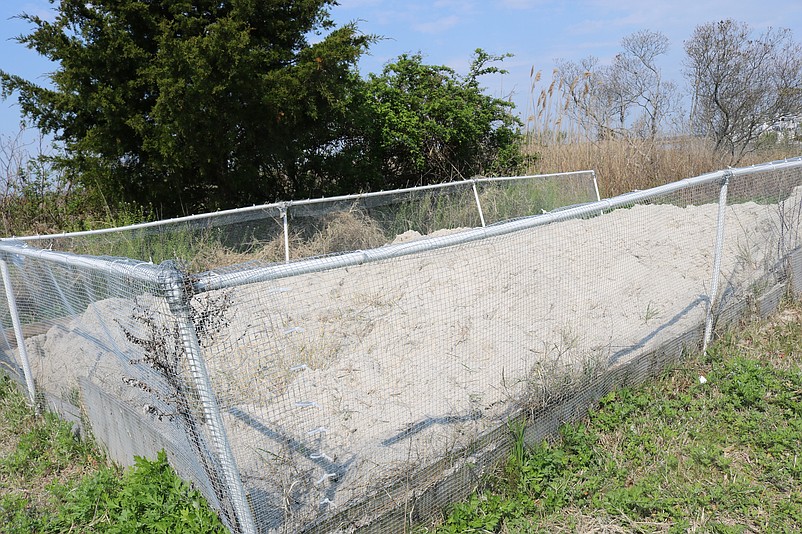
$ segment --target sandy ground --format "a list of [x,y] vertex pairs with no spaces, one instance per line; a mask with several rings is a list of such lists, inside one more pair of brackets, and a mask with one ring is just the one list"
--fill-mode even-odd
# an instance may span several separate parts
[[[566,380],[617,365],[703,322],[711,280],[717,205],[697,206],[639,205],[586,220],[573,220],[467,244],[380,262],[239,287],[224,291],[232,305],[224,311],[227,326],[204,339],[206,360],[235,455],[260,524],[291,531],[323,514],[336,511],[466,445],[496,426],[522,405],[556,393]],[[122,385],[121,374],[131,374],[130,359],[142,357],[140,348],[132,347],[111,317],[130,318],[134,307],[130,300],[111,299],[93,304],[83,316],[27,341],[37,383],[59,393],[69,392],[78,376],[86,376],[137,404],[142,394]],[[781,225],[777,206],[745,203],[728,207],[721,285],[731,295],[761,290],[753,284],[776,262]],[[221,297],[220,291],[198,297],[198,301]],[[401,239],[420,238],[408,232]]]

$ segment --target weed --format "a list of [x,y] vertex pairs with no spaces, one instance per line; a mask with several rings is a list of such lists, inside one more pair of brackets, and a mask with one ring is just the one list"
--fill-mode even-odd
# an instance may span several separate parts
[[[143,364],[155,371],[166,383],[168,391],[160,391],[151,384],[134,377],[127,377],[122,380],[131,387],[144,391],[150,398],[150,402],[143,404],[144,411],[160,420],[178,418],[186,430],[189,443],[193,448],[221,503],[230,503],[224,490],[226,486],[221,478],[221,472],[202,429],[205,422],[205,413],[200,404],[201,398],[192,381],[185,346],[179,326],[175,321],[161,317],[147,304],[135,299],[135,305],[131,319],[144,334],[134,331],[121,321],[117,321],[128,341],[144,350],[142,358],[129,362],[134,366]],[[228,324],[228,312],[230,305],[230,294],[224,291],[212,297],[192,299],[188,307],[190,322],[194,326],[200,345],[205,346],[211,343],[216,334]],[[227,512],[235,524],[236,518],[230,507]],[[163,406],[170,407],[168,412]]]
[[641,318],[644,325],[648,325],[651,320],[656,318],[660,316],[661,312],[658,305],[654,302],[650,300],[647,304],[647,306]]
[[68,490],[71,498],[60,510],[58,515],[50,525],[52,531],[66,530],[77,525],[105,525],[99,529],[120,532],[133,532],[145,529],[157,532],[225,532],[217,517],[209,509],[199,492],[192,489],[174,473],[167,462],[165,453],[161,451],[153,461],[137,457],[133,468],[124,472],[121,478],[110,469],[102,470]]

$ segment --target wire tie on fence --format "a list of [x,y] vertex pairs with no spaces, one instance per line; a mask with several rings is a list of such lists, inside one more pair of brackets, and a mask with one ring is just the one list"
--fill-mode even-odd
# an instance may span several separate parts
[[326,428],[321,426],[321,427],[316,428],[311,430],[307,432],[307,435],[311,436],[328,432]]
[[286,335],[297,332],[300,333],[304,332],[304,329],[301,327],[291,327],[284,330],[282,333]]
[[326,473],[318,480],[317,480],[315,484],[318,485],[322,483],[328,479],[336,479],[338,475],[336,474],[338,473]]
[[294,366],[290,368],[290,371],[295,372],[299,372],[308,369],[308,366],[305,364],[299,364],[301,365]]
[[316,402],[312,401],[299,401],[295,403],[296,407],[300,408],[304,408],[313,407],[318,408],[320,407]]
[[319,453],[314,453],[310,454],[310,459],[316,460],[319,459],[323,459],[331,463],[334,463],[334,459],[322,452],[317,452]]

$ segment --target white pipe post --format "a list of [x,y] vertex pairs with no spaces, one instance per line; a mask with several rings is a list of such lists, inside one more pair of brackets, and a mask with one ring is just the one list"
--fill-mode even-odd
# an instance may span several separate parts
[[719,208],[717,220],[717,229],[714,256],[714,261],[710,293],[708,301],[708,306],[706,318],[702,353],[706,352],[712,336],[713,312],[717,297],[721,265],[721,260],[725,235],[725,214],[727,206],[727,196],[728,184],[732,174],[730,171],[725,171],[723,177],[719,197]]
[[240,475],[224,427],[220,410],[215,397],[197,336],[195,325],[190,314],[187,290],[189,283],[181,272],[176,269],[171,262],[165,262],[163,284],[170,309],[176,320],[191,376],[198,393],[200,403],[206,420],[213,445],[221,467],[224,482],[234,510],[240,531],[245,534],[255,534],[257,530]]
[[280,207],[280,211],[283,221],[283,234],[285,254],[285,263],[289,263],[290,259],[289,252],[288,225],[288,211],[290,205],[286,204]]
[[7,264],[5,260],[0,260],[0,274],[2,274],[9,312],[11,316],[14,331],[19,354],[30,399],[31,405],[36,407],[36,395],[35,388],[22,329],[15,297],[11,283],[10,275]]
[[597,201],[600,201],[601,199],[598,186],[597,178],[596,174],[594,169],[594,171],[591,171],[592,178],[595,192]]
[[[598,203],[599,202],[601,201],[596,174],[594,169],[591,173],[592,180],[596,197]],[[603,215],[603,211],[600,210],[596,215],[601,216]]]
[[480,218],[482,228],[486,226],[482,208],[477,189],[476,184],[476,180],[472,178],[472,189],[474,194],[475,200]]

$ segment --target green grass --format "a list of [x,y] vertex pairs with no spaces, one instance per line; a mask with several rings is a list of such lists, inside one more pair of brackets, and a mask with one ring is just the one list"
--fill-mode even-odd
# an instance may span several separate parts
[[527,448],[519,441],[506,466],[487,481],[483,489],[453,508],[438,526],[421,530],[432,532],[785,532],[798,531],[802,522],[802,428],[802,303],[786,303],[774,317],[726,334],[710,348],[707,355],[692,358],[644,387],[617,390],[603,398],[585,421],[562,427],[559,440]]
[[201,495],[180,479],[170,467],[163,452],[154,461],[137,457],[134,468],[124,470],[109,465],[90,441],[77,439],[72,431],[72,426],[50,412],[38,417],[28,405],[16,386],[3,375],[0,379],[0,526],[3,533],[128,532],[200,533],[226,532],[216,515],[210,509]]

